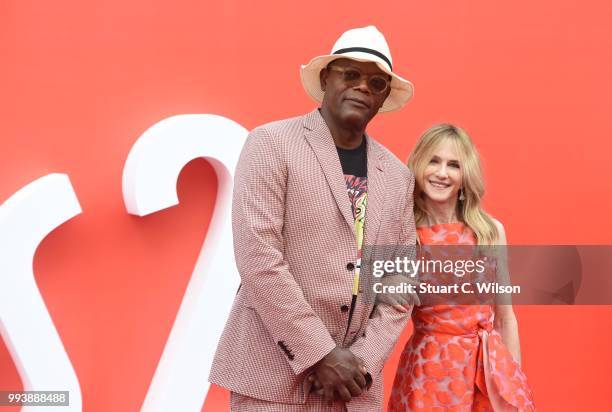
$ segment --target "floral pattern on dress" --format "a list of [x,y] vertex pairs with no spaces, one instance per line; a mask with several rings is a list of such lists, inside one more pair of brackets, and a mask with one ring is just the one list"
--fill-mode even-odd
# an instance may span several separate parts
[[[420,411],[445,411],[449,412],[486,411],[535,411],[533,397],[525,375],[502,341],[501,336],[493,328],[494,310],[492,305],[435,305],[415,307],[412,313],[414,332],[401,355],[388,407],[389,412]],[[474,245],[477,241],[472,231],[462,223],[451,223],[416,229],[423,245]]]

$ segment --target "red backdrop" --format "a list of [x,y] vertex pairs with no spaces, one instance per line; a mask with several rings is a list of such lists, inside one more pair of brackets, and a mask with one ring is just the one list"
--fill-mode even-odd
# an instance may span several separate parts
[[[200,159],[184,168],[179,181],[180,205],[144,219],[127,215],[121,197],[121,172],[130,147],[145,129],[169,115],[188,113],[213,113],[229,117],[250,129],[258,124],[303,113],[315,107],[300,86],[298,67],[314,56],[327,53],[342,30],[374,23],[384,32],[391,46],[397,72],[415,83],[415,97],[402,111],[377,116],[369,131],[404,160],[421,132],[437,121],[453,121],[467,129],[482,153],[487,181],[486,208],[504,223],[511,244],[611,244],[612,236],[609,154],[612,150],[608,100],[612,92],[612,4],[603,0],[591,0],[588,5],[571,0],[496,2],[473,1],[329,2],[324,1],[267,3],[246,1],[100,1],[96,2],[7,0],[0,3],[0,114],[0,197],[2,201],[29,182],[50,172],[68,172],[84,212],[52,233],[38,248],[34,268],[43,296],[79,378],[85,411],[134,411],[142,404],[203,240],[215,200],[216,180],[212,167]],[[607,374],[611,367],[612,307],[522,307],[517,307],[524,365],[540,411],[604,410],[612,403]],[[5,346],[0,342],[0,389],[20,389],[22,384]],[[212,387],[203,411],[227,410],[228,394],[222,389]],[[409,334],[406,330],[385,371],[388,390],[402,346]]]

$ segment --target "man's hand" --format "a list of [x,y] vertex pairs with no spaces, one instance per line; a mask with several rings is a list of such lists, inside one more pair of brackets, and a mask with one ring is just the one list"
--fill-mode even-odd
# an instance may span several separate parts
[[348,349],[337,347],[327,355],[313,367],[313,374],[308,377],[314,388],[317,393],[323,396],[326,401],[330,402],[336,399],[340,399],[345,402],[349,402],[354,396],[359,396],[367,385],[367,381],[365,376],[367,372],[363,362],[358,358]]

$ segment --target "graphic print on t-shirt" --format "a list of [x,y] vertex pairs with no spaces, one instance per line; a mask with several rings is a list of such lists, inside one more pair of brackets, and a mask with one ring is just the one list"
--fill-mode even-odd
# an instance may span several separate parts
[[363,220],[365,211],[365,207],[367,195],[367,177],[363,177],[351,175],[344,175],[349,198],[351,202],[351,207],[354,220]]
[[337,147],[339,157],[351,206],[358,249],[360,249],[363,242],[363,232],[365,221],[367,197],[367,159],[366,140],[364,137],[360,146],[354,149],[345,149]]
[[357,237],[358,246],[362,244],[363,233],[363,229],[365,221],[365,216],[367,201],[367,177],[348,175],[344,175],[349,198],[351,202],[351,206]]

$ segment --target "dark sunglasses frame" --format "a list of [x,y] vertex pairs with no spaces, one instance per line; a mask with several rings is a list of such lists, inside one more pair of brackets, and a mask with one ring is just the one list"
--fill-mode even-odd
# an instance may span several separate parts
[[[366,76],[368,88],[375,94],[384,94],[390,87],[391,79],[384,75],[378,74],[369,74],[371,75],[361,73],[358,69],[351,67],[345,67],[347,68],[329,65],[326,70],[334,71],[342,74],[345,83],[350,86],[354,86],[360,83],[365,75]],[[377,84],[378,80],[384,83],[384,88],[379,87],[381,83]]]

